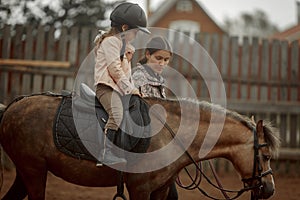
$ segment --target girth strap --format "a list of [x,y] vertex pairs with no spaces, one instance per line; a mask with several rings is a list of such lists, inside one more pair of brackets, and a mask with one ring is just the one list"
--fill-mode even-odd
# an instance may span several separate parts
[[124,175],[122,171],[120,171],[119,174],[119,179],[117,187],[117,194],[115,194],[115,197],[114,195],[113,200],[116,200],[118,197],[124,199],[122,200],[127,200],[125,195],[124,194]]

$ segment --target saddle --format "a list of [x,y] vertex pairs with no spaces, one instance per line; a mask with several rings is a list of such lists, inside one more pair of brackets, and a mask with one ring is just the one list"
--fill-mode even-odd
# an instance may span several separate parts
[[[104,134],[103,130],[108,118],[108,115],[96,97],[95,93],[86,85],[82,83],[80,86],[80,96],[70,95],[62,95],[62,99],[58,108],[54,124],[54,143],[59,150],[73,157],[80,159],[84,159],[96,161],[100,153],[103,149],[102,145],[104,138]],[[139,153],[147,152],[146,151],[150,143],[150,118],[148,110],[148,105],[139,97],[135,95],[127,95],[122,97],[123,108],[124,108],[123,120],[113,143],[124,150]]]

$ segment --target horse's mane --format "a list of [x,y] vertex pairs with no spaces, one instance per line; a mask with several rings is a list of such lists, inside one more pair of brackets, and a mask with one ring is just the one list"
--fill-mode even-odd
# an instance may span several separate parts
[[[195,104],[198,105],[200,110],[216,113],[222,113],[222,114],[226,113],[226,117],[229,117],[241,123],[247,127],[251,130],[256,130],[256,124],[253,120],[246,116],[225,108],[217,104],[215,104],[205,101],[200,101],[196,99],[183,98],[177,99],[159,99],[161,98],[146,97],[149,99],[157,100],[161,102],[168,102],[177,104],[181,102],[186,106],[193,105],[193,109]],[[263,125],[264,135],[266,142],[269,146],[274,155],[277,156],[279,151],[280,143],[279,132],[277,128],[273,126],[273,124],[268,120],[263,120]]]
[[263,123],[263,127],[265,139],[267,143],[271,149],[273,153],[274,156],[277,157],[279,152],[280,143],[281,143],[280,139],[279,132],[278,128],[274,127],[270,121],[266,120],[264,120]]

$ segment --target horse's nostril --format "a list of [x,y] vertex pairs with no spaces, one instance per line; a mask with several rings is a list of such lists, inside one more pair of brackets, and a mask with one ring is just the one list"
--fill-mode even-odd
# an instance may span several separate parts
[[263,184],[262,193],[261,195],[263,199],[267,199],[273,195],[275,190],[274,191],[274,186],[273,184],[268,182],[264,182]]

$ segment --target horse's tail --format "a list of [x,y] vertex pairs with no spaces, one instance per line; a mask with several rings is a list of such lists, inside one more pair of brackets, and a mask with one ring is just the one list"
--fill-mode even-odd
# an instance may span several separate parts
[[0,192],[1,194],[1,190],[3,186],[3,180],[4,182],[3,178],[4,180],[3,173],[3,169],[2,154],[2,150],[3,152],[2,147],[0,144],[0,163],[1,161],[0,166]]
[[[0,143],[0,193],[3,185],[3,160],[2,160],[3,158],[2,147]],[[6,106],[2,104],[0,104],[0,126],[1,124],[2,118],[5,110],[6,108]],[[1,133],[1,128],[0,130],[0,135]]]
[[6,108],[6,106],[2,104],[0,104],[0,122],[1,124],[2,117],[4,112]]

